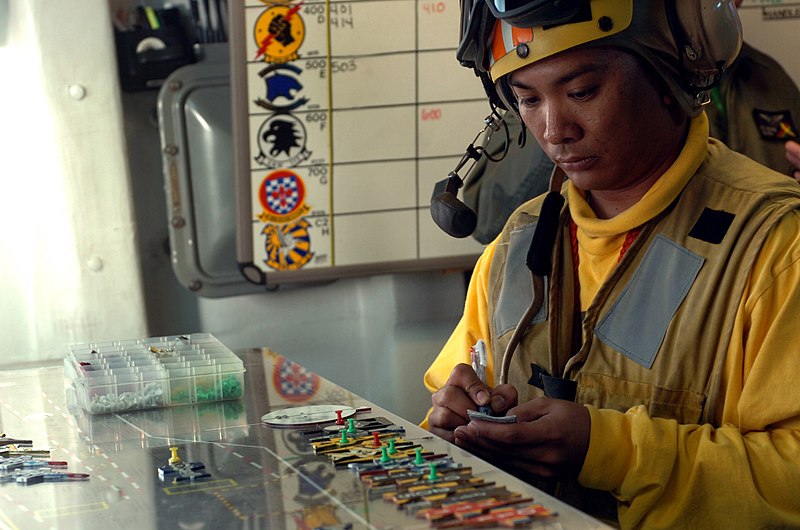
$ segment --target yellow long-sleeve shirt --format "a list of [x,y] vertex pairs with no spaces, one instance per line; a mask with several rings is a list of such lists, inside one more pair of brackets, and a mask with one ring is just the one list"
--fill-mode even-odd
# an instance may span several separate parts
[[[591,418],[590,446],[578,482],[587,487],[611,491],[620,502],[620,522],[623,527],[670,528],[751,528],[769,526],[800,526],[800,496],[795,491],[800,482],[800,385],[794,384],[800,377],[800,354],[793,353],[800,347],[800,326],[794,321],[800,317],[800,214],[795,211],[784,216],[767,239],[753,268],[734,319],[734,334],[727,351],[723,376],[723,398],[715,415],[720,425],[681,425],[673,420],[650,417],[643,406],[624,412],[588,406]],[[585,308],[611,269],[608,254],[616,259],[626,230],[653,215],[652,203],[668,203],[686,182],[681,175],[651,188],[646,200],[628,210],[621,219],[597,220],[576,189],[569,190],[571,213],[579,228],[581,305]],[[495,246],[488,245],[476,266],[465,304],[464,316],[425,376],[425,384],[432,392],[444,385],[455,363],[469,362],[469,346],[488,335],[488,277]],[[695,122],[688,143],[705,142],[707,131]],[[494,368],[490,365],[486,374],[494,381]]]

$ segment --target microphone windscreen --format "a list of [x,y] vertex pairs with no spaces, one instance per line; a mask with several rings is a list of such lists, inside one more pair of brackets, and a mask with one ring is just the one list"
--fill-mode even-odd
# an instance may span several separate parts
[[452,237],[461,238],[465,238],[473,233],[477,224],[477,214],[470,208],[451,193],[443,192],[432,197],[430,209],[433,220],[442,230]]

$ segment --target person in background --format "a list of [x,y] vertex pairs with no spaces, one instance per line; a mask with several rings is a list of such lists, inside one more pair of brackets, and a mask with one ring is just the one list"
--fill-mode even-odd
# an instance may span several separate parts
[[[705,109],[709,117],[711,136],[722,141],[729,147],[782,174],[792,176],[784,145],[788,140],[798,140],[798,118],[800,114],[800,91],[794,82],[777,61],[744,42],[737,60],[721,79],[720,83],[711,90],[711,102]],[[738,0],[734,3],[739,7],[743,0]]]
[[790,171],[796,180],[800,181],[800,158],[800,143],[793,141],[787,141],[785,144],[786,156],[791,165]]
[[[730,149],[709,135],[709,120],[702,108],[711,85],[738,53],[742,32],[733,2],[684,2],[680,0],[584,0],[556,3],[544,0],[522,0],[475,7],[464,35],[476,69],[483,76],[490,99],[498,96],[521,120],[556,167],[549,193],[518,208],[495,240],[484,248],[470,281],[462,319],[423,379],[433,398],[423,428],[597,516],[626,528],[767,528],[800,527],[800,393],[797,345],[800,341],[800,185]],[[483,380],[472,367],[471,348],[485,340],[488,362]],[[475,417],[472,411],[488,407],[491,414]],[[490,420],[503,415],[509,423]]]
[[[464,184],[463,201],[477,213],[477,225],[471,237],[486,245],[495,239],[514,210],[525,202],[546,192],[550,175],[553,169],[553,163],[535,141],[527,135],[521,136],[523,126],[513,112],[502,112],[503,119],[508,127],[509,133],[508,137],[499,131],[493,134],[485,148],[488,156],[483,156],[476,162]],[[519,138],[525,138],[524,143],[520,146]],[[508,142],[506,155],[502,155]]]
[[[709,117],[710,135],[722,141],[729,147],[780,173],[800,179],[799,164],[796,155],[793,163],[791,153],[800,151],[797,125],[800,121],[800,90],[778,62],[744,42],[738,58],[722,77],[720,84],[710,91],[711,103],[704,108]],[[500,162],[493,162],[484,157],[475,165],[464,185],[464,202],[477,213],[478,221],[473,237],[482,244],[488,244],[497,236],[511,213],[522,204],[546,191],[552,164],[535,142],[527,141],[521,147],[512,140],[518,137],[512,134],[508,154]],[[501,134],[494,134],[487,146],[487,151],[496,159],[507,139]],[[519,132],[519,123],[512,112],[506,119],[512,132]],[[738,0],[734,3],[738,9],[742,0]]]

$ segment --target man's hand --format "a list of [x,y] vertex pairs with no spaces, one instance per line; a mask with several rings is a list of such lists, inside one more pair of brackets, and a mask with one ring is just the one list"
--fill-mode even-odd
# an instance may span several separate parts
[[791,174],[796,180],[800,181],[800,158],[800,143],[790,140],[785,143],[785,149],[786,157],[792,167]]
[[457,365],[451,373],[445,385],[432,395],[432,401],[433,408],[428,418],[428,426],[430,432],[450,442],[454,442],[454,431],[457,427],[467,425],[469,421],[467,410],[477,410],[479,406],[490,405],[495,414],[502,415],[511,407],[515,406],[517,402],[517,392],[511,385],[501,385],[493,390],[484,385],[470,365],[461,363]]
[[522,478],[532,478],[550,480],[576,478],[580,472],[588,449],[590,429],[590,418],[588,409],[572,402],[547,398],[536,398],[509,410],[508,414],[517,415],[517,423],[503,424],[474,420],[468,424],[455,428],[454,437],[457,445]]

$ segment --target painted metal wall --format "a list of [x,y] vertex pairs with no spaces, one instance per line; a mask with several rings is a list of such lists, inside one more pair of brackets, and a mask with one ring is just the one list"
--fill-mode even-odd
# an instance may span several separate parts
[[111,28],[107,0],[67,0],[56,2],[40,0],[4,0],[0,12],[3,37],[0,41],[0,71],[4,72],[0,89],[0,178],[3,188],[0,225],[0,366],[9,367],[61,358],[66,344],[91,339],[101,340],[146,333],[145,312],[132,203]]
[[743,26],[744,40],[761,51],[770,55],[781,64],[798,85],[800,85],[800,56],[797,52],[797,40],[800,33],[800,2],[789,0],[744,0],[739,10]]

